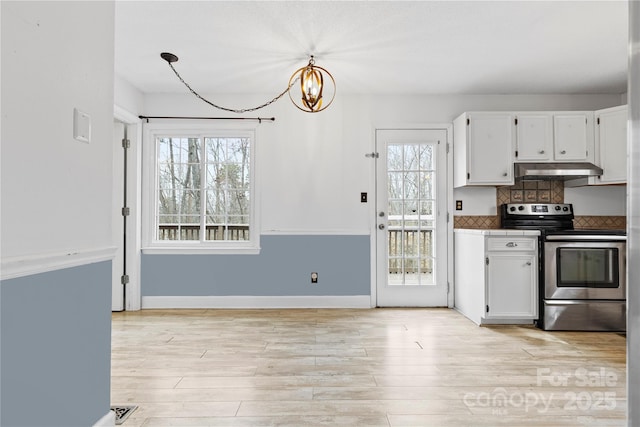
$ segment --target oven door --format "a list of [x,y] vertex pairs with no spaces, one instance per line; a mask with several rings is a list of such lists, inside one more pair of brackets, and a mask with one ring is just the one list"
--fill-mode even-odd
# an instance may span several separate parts
[[545,299],[582,300],[626,300],[626,241],[604,240],[588,241],[588,239],[574,240],[567,238],[567,240],[544,241],[544,257]]

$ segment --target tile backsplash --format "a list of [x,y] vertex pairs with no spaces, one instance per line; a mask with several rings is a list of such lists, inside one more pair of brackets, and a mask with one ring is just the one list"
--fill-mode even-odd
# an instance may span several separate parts
[[626,229],[626,216],[575,216],[574,221],[574,228],[579,229],[622,229]]
[[475,229],[495,229],[500,228],[500,219],[498,215],[491,216],[467,215],[465,216],[454,216],[454,228]]
[[557,180],[545,180],[543,181],[521,181],[511,186],[497,187],[497,206],[507,203],[564,203],[564,182]]
[[[557,180],[547,180],[543,181],[521,181],[512,186],[496,187],[496,207],[506,203],[564,203],[564,182]],[[576,215],[574,221],[574,228],[579,229],[626,229],[626,216],[582,216]],[[479,229],[497,229],[501,227],[499,214],[494,216],[472,215],[464,215],[454,216],[454,228]]]
[[[626,216],[580,216],[576,215],[574,219],[574,228],[579,229],[626,229]],[[454,216],[454,228],[475,229],[497,229],[501,228],[500,219],[499,215],[492,216],[470,215],[462,216]]]

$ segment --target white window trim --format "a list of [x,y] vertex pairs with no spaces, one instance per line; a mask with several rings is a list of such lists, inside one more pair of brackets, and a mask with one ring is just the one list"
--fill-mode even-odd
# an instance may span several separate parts
[[[256,151],[257,127],[253,125],[224,126],[212,124],[191,124],[187,122],[178,124],[158,124],[152,123],[144,124],[143,163],[142,183],[143,187],[142,208],[142,253],[148,254],[260,254],[260,236],[259,205],[257,201],[259,193],[258,184],[256,179],[257,173]],[[157,187],[157,147],[155,141],[158,136],[191,137],[247,137],[251,139],[250,156],[250,192],[251,196],[250,233],[250,241],[163,241],[155,239],[156,233]]]

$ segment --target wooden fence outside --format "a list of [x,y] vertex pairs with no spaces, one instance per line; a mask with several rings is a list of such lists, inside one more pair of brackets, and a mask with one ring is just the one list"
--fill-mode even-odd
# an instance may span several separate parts
[[[207,225],[205,228],[205,240],[220,240],[243,241],[249,240],[249,225],[231,225],[227,226],[221,225]],[[158,240],[181,240],[200,241],[200,224],[189,225],[181,224],[160,224],[158,231]],[[225,228],[228,233],[225,239]]]

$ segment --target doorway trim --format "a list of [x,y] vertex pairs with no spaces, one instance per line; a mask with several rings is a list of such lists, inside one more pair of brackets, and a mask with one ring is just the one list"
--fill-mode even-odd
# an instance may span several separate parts
[[[124,310],[129,311],[141,310],[140,264],[141,260],[141,178],[142,144],[142,123],[138,116],[121,107],[114,105],[114,119],[125,124],[130,145],[128,149],[127,176],[128,177],[126,186],[130,220],[127,225],[126,262],[129,281],[126,286],[125,303]],[[122,235],[114,232],[114,240],[118,245],[122,245]],[[113,193],[117,194],[118,189],[114,188]]]
[[[369,157],[370,153],[376,153],[376,131],[381,130],[445,130],[447,134],[446,141],[446,197],[445,201],[447,218],[446,227],[447,281],[449,288],[447,299],[447,308],[453,308],[455,295],[453,255],[453,225],[454,221],[453,212],[454,203],[453,198],[453,123],[433,123],[382,123],[373,125],[370,135],[370,151],[364,155]],[[377,273],[377,234],[376,230],[377,224],[377,213],[375,200],[369,206],[370,253],[371,295],[371,307],[377,307],[377,286],[378,282]],[[377,194],[377,186],[376,167],[379,159],[375,157],[369,158],[371,165],[369,172],[369,187],[372,194]]]

